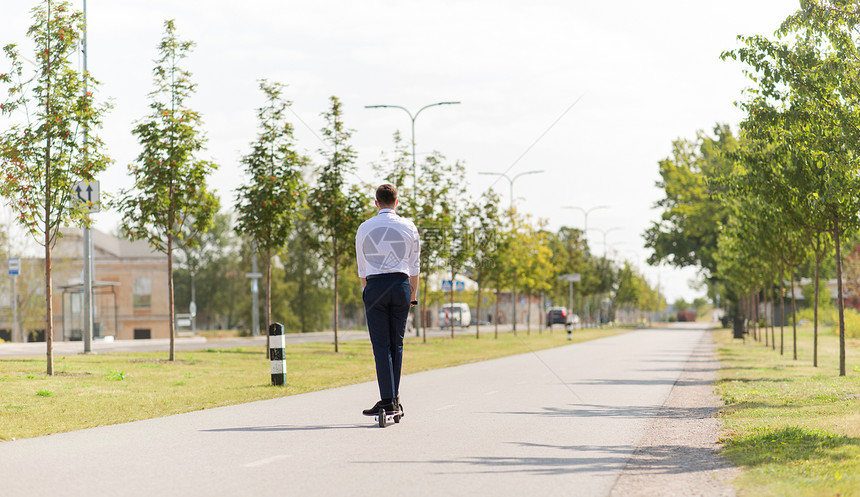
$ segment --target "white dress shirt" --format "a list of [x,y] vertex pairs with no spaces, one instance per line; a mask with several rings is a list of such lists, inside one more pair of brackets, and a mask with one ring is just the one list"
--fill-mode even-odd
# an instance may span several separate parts
[[420,270],[420,243],[418,230],[413,222],[396,214],[394,209],[385,208],[379,210],[378,214],[362,223],[358,229],[355,238],[358,273],[360,278],[365,278],[370,275],[392,273],[402,273],[412,276],[418,275]]

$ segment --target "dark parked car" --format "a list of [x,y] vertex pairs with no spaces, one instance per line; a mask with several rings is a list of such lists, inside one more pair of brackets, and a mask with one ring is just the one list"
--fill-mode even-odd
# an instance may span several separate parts
[[552,307],[547,310],[546,320],[547,326],[551,326],[553,324],[566,324],[568,320],[568,310],[564,307]]

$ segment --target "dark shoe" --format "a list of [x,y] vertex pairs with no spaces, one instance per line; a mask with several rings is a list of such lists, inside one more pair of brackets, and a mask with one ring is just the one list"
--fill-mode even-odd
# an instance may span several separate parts
[[400,415],[401,417],[405,417],[405,411],[402,404],[400,402],[399,394],[395,399],[395,403],[398,409],[401,413]]
[[391,399],[384,399],[377,402],[372,408],[364,410],[363,414],[367,416],[374,416],[379,414],[380,410],[384,410],[388,412],[393,412],[397,410],[396,403]]
[[372,407],[368,409],[362,411],[363,415],[368,416],[374,416],[378,414],[380,409],[384,403],[381,399]]

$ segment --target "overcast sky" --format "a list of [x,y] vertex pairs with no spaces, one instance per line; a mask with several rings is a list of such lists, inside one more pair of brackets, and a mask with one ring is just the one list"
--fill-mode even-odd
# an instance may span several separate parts
[[[102,191],[113,192],[130,185],[125,169],[140,151],[131,131],[133,121],[146,116],[153,64],[165,19],[175,19],[180,37],[198,44],[186,63],[199,90],[188,105],[202,113],[209,142],[203,157],[221,165],[210,181],[228,208],[242,175],[238,161],[256,135],[254,109],[263,103],[256,81],[262,77],[289,85],[285,95],[294,102],[296,135],[300,149],[315,156],[328,97],[336,94],[344,103],[346,125],[356,130],[353,144],[359,155],[358,181],[378,183],[369,164],[391,147],[393,131],[400,130],[408,141],[411,125],[406,113],[397,109],[364,109],[373,104],[401,105],[414,112],[426,104],[443,101],[462,101],[460,105],[429,108],[415,121],[418,157],[435,149],[466,164],[468,188],[476,196],[492,186],[509,202],[509,181],[477,173],[490,171],[514,175],[536,169],[545,173],[522,176],[513,183],[517,208],[547,221],[552,230],[564,225],[583,228],[583,213],[562,206],[611,206],[590,213],[588,227],[605,230],[610,251],[639,265],[652,284],[659,282],[670,301],[704,294],[688,285],[696,271],[646,267],[642,233],[660,214],[652,206],[663,194],[657,187],[658,161],[669,155],[674,138],[694,138],[698,129],[711,130],[717,121],[735,125],[743,117],[734,104],[748,83],[738,63],[718,59],[721,51],[738,47],[737,34],[773,34],[782,20],[799,6],[797,0],[731,0],[707,2],[684,0],[525,1],[444,1],[206,0],[91,0],[86,3],[89,17],[89,70],[103,84],[97,96],[109,97],[114,105],[100,134],[116,164],[99,177]],[[0,45],[14,42],[26,47],[32,0],[1,0],[3,21],[0,27]],[[111,232],[118,224],[118,215],[107,212],[96,215],[96,228]],[[597,253],[603,252],[601,232],[589,231],[590,244]]]

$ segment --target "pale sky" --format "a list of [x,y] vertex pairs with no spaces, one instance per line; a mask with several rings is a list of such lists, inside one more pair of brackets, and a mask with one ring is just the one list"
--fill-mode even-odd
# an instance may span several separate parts
[[[563,207],[611,206],[590,213],[588,227],[614,231],[606,235],[610,253],[638,264],[652,285],[658,282],[670,301],[702,295],[688,285],[696,271],[646,267],[642,233],[660,213],[652,207],[660,197],[658,161],[669,155],[674,138],[694,138],[698,129],[711,130],[718,121],[736,126],[743,114],[733,105],[749,82],[736,62],[719,60],[721,51],[738,47],[737,34],[772,35],[784,18],[798,8],[797,0],[729,0],[718,2],[679,0],[529,1],[430,1],[212,0],[89,0],[89,70],[103,84],[97,97],[109,97],[114,105],[100,134],[116,164],[99,177],[102,193],[130,186],[125,169],[141,150],[130,132],[134,121],[147,114],[152,70],[165,19],[175,19],[180,37],[198,44],[186,64],[199,88],[189,106],[203,114],[209,149],[199,157],[221,164],[210,182],[228,208],[243,177],[238,161],[256,135],[255,110],[263,102],[256,81],[262,77],[289,85],[286,93],[301,121],[293,119],[300,150],[315,156],[329,95],[337,95],[344,103],[346,125],[354,129],[353,144],[358,153],[358,180],[379,184],[369,164],[391,147],[393,131],[400,130],[409,141],[411,121],[400,109],[364,109],[365,104],[400,105],[414,111],[439,101],[462,101],[461,105],[433,107],[424,111],[416,121],[417,156],[436,150],[466,164],[468,186],[474,197],[492,186],[509,202],[509,182],[477,172],[505,172],[510,176],[535,169],[545,173],[522,176],[514,182],[515,202],[520,210],[548,221],[550,230],[565,225],[583,228],[583,214]],[[33,1],[1,0],[0,45],[19,43],[30,56],[26,34]],[[114,212],[96,214],[96,228],[112,232],[120,220]],[[592,250],[602,254],[602,233],[589,231]],[[82,0],[72,2],[80,10]]]

